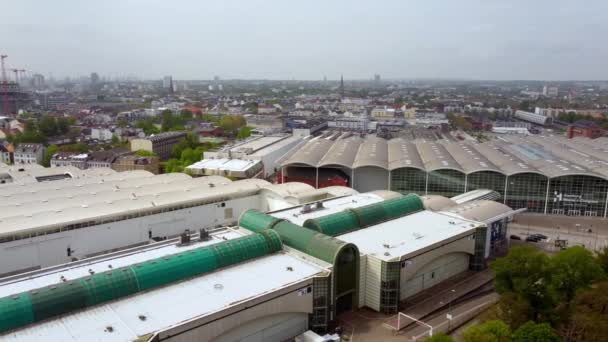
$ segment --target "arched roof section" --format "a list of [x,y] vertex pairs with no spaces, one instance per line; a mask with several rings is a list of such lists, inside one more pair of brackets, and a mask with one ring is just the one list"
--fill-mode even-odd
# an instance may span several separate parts
[[453,207],[457,205],[457,203],[449,198],[443,196],[437,195],[427,195],[425,196],[421,196],[422,201],[425,209],[433,211],[445,210],[445,209]]
[[297,197],[301,194],[316,190],[315,188],[309,184],[298,182],[287,182],[289,183],[277,184],[272,184],[263,186],[263,189],[269,191],[273,192],[279,196],[283,198],[292,197]]
[[505,149],[514,154],[525,162],[532,165],[542,174],[550,178],[554,178],[563,176],[582,175],[604,178],[602,176],[592,171],[585,167],[560,158],[538,144],[530,141],[514,137],[510,139],[510,144],[505,144]]
[[486,143],[476,144],[472,145],[476,150],[495,165],[500,168],[503,173],[508,176],[524,173],[532,173],[543,174],[531,165],[525,162],[511,153],[508,152],[500,143],[494,142],[488,142]]
[[407,167],[425,170],[424,165],[415,144],[409,142],[402,138],[398,138],[388,141],[388,167],[390,171],[400,168],[407,168]]
[[555,156],[572,164],[576,164],[588,169],[592,172],[596,173],[604,177],[608,174],[608,161],[607,161],[597,156],[604,152],[595,151],[588,153],[592,148],[590,147],[586,149],[579,147],[582,151],[574,148],[570,145],[566,143],[567,140],[554,137],[555,136],[534,136],[529,139],[540,146]]
[[362,139],[356,136],[353,136],[342,139],[338,139],[329,149],[319,163],[318,167],[323,167],[332,165],[336,165],[351,169],[352,169],[359,147],[362,143]]
[[487,200],[479,200],[465,203],[444,210],[445,212],[455,214],[462,218],[482,222],[514,211],[509,207],[499,202]]
[[357,168],[367,166],[373,166],[388,170],[388,144],[386,140],[381,138],[368,136],[360,145],[352,168]]
[[288,159],[282,164],[283,166],[296,165],[304,165],[312,167],[317,167],[322,159],[334,143],[334,141],[328,139],[322,138],[314,138],[305,144],[300,150],[295,153]]
[[425,168],[429,172],[442,169],[450,169],[465,173],[464,169],[462,167],[445,148],[442,144],[435,142],[417,142],[416,146]]
[[459,164],[460,164],[467,174],[482,171],[491,171],[505,175],[502,171],[487,158],[468,143],[450,143],[444,145],[446,149]]

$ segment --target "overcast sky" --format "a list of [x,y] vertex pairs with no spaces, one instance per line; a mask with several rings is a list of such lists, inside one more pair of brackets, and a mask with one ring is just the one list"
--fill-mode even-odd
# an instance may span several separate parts
[[337,79],[342,72],[346,79],[370,79],[376,72],[387,78],[540,79],[608,79],[608,0],[401,0],[349,1],[327,0],[241,0],[110,0],[96,1],[74,0],[3,0],[0,9],[0,52],[9,55],[7,65],[58,77],[90,74],[95,71],[104,76],[136,75],[141,78],[157,78],[166,74],[178,79],[209,79],[216,75],[225,78],[314,79]]

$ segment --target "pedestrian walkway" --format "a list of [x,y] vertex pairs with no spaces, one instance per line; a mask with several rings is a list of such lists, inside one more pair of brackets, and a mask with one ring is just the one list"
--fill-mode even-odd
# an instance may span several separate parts
[[[450,305],[453,302],[492,281],[493,277],[492,271],[488,269],[480,272],[468,272],[451,278],[412,297],[407,299],[402,305],[400,311],[416,319],[421,319],[440,309]],[[384,322],[386,325],[394,329],[397,327],[397,314]],[[401,329],[405,328],[415,323],[415,321],[402,317],[401,320]]]

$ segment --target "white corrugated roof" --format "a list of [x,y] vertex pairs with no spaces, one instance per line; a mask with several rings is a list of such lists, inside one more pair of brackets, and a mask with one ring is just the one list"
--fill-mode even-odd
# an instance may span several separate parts
[[355,208],[383,201],[385,199],[377,194],[369,193],[365,193],[361,194],[356,194],[322,201],[323,205],[323,209],[318,210],[314,210],[308,213],[301,213],[302,207],[300,206],[269,213],[272,216],[288,220],[294,224],[301,225],[307,220],[332,214],[351,208]]
[[429,211],[423,211],[378,224],[374,226],[359,230],[339,236],[339,240],[356,244],[362,254],[372,255],[379,259],[386,261],[398,260],[403,256],[416,252],[449,239],[472,233],[481,224],[477,222],[461,219]]
[[[224,310],[259,296],[273,292],[310,278],[325,270],[285,252],[280,252],[272,255],[256,259],[191,279],[149,291],[32,325],[1,336],[0,341],[26,341],[37,342],[42,339],[50,341],[132,341],[140,336],[166,328],[196,317],[200,317]],[[69,279],[88,274],[89,269],[101,271],[108,269],[108,264],[115,268],[182,251],[179,247],[170,246],[127,256],[107,259],[73,268],[68,267],[51,272],[35,279],[26,279],[10,284],[0,285],[0,298],[5,295],[59,282],[61,275]],[[220,234],[230,239],[239,236],[234,232]],[[196,244],[191,247],[182,248],[194,248],[202,246]],[[141,320],[139,315],[144,315],[147,319]],[[107,331],[108,326],[112,326],[112,332]],[[311,297],[312,293],[302,293]]]

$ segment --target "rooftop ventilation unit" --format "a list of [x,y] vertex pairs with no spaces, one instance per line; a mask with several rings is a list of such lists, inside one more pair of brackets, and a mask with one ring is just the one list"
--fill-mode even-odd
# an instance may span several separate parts
[[199,230],[199,240],[202,241],[208,241],[212,238],[211,237],[208,230],[204,228],[203,228]]

